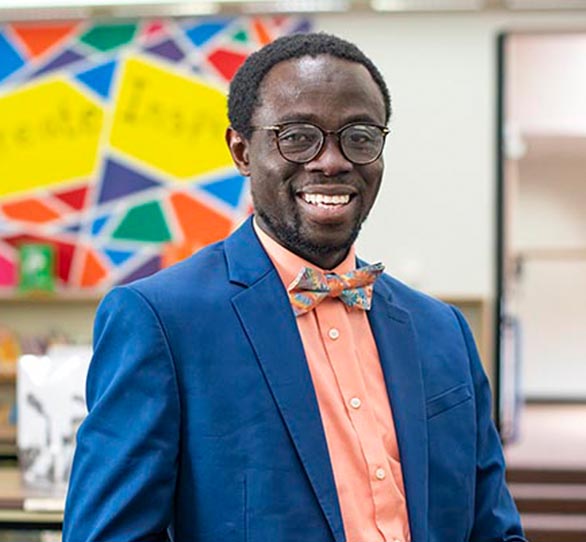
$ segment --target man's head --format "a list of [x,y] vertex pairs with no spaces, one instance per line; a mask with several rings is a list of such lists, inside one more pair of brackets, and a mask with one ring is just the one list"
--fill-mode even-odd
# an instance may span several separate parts
[[383,166],[380,154],[390,113],[389,93],[382,77],[370,60],[355,46],[339,38],[325,34],[300,34],[279,39],[250,56],[234,78],[230,88],[229,115],[231,126],[227,132],[227,142],[240,173],[251,177],[251,189],[256,215],[261,228],[287,248],[323,268],[333,268],[347,254],[373,204],[380,185]]

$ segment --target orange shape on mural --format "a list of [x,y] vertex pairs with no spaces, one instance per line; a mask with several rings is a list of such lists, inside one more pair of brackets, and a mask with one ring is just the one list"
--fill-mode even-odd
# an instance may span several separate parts
[[55,210],[46,205],[41,201],[35,198],[31,198],[11,203],[7,203],[1,206],[2,210],[7,218],[24,222],[40,224],[49,222],[61,216]]
[[105,278],[107,274],[107,270],[98,257],[93,251],[88,249],[84,257],[83,269],[80,283],[81,287],[95,287],[101,280]]
[[25,24],[12,24],[12,31],[18,36],[31,56],[36,57],[41,55],[46,51],[68,37],[78,25],[77,23],[49,23],[37,24],[31,23]]
[[262,21],[256,18],[253,23],[253,28],[255,32],[258,41],[261,46],[263,46],[271,42],[272,39],[266,27]]
[[170,199],[178,221],[185,237],[185,241],[197,246],[202,247],[224,238],[231,232],[232,226],[232,221],[228,218],[205,204],[184,193],[178,192],[172,194]]

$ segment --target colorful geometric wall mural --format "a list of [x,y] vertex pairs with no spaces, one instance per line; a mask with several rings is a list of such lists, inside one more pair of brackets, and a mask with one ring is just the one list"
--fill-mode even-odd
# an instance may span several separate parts
[[19,247],[26,243],[52,244],[56,253],[56,281],[58,291],[100,291],[152,273],[229,234],[251,210],[247,182],[234,168],[224,142],[227,90],[230,79],[249,53],[279,36],[311,29],[309,20],[300,17],[222,18],[171,19],[130,22],[92,23],[87,21],[8,24],[0,27],[0,289],[11,291],[17,286]]

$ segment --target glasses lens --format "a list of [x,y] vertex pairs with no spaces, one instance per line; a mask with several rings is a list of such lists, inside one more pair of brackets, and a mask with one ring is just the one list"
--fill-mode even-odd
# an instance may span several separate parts
[[382,130],[378,126],[357,124],[349,126],[343,130],[340,135],[340,142],[343,152],[349,160],[357,164],[365,164],[373,161],[377,159],[381,152],[384,144],[384,135]]
[[278,140],[279,148],[283,157],[294,162],[305,162],[311,160],[319,151],[323,142],[323,136],[321,132],[317,127],[307,124],[290,124],[285,126],[279,131]]

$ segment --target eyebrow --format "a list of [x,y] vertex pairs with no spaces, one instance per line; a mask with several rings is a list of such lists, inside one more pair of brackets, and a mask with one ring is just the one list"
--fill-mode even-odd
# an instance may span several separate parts
[[[321,127],[321,124],[317,116],[311,113],[301,113],[297,114],[292,114],[279,118],[274,124],[282,124],[294,122],[306,122],[315,124]],[[343,123],[339,126],[344,126],[348,124],[363,122],[365,123],[380,124],[385,124],[384,120],[381,122],[376,120],[371,116],[367,114],[355,114],[345,118]]]

